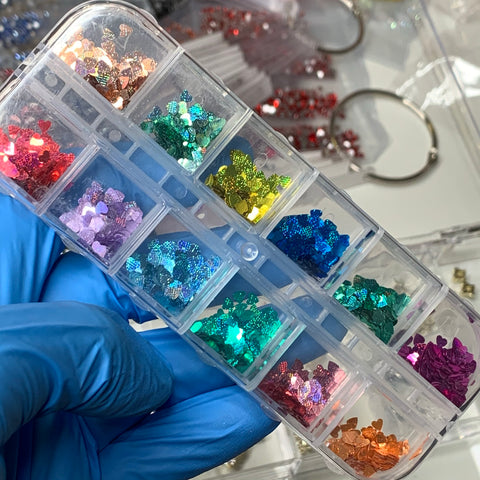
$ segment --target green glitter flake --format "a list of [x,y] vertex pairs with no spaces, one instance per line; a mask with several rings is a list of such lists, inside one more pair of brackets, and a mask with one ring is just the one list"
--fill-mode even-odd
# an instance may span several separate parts
[[258,308],[258,297],[253,294],[246,294],[242,290],[223,300],[222,307],[214,315],[197,321],[191,326],[190,331],[196,335],[224,358],[227,363],[242,373],[246,371],[276,334],[282,325],[275,310],[271,307]]
[[215,175],[211,174],[205,179],[205,184],[224,200],[226,204],[252,223],[257,223],[267,212],[272,206],[274,201],[280,194],[279,188],[286,188],[291,182],[291,178],[287,176],[281,176],[274,174],[267,178],[263,172],[257,169],[250,156],[240,150],[232,150],[230,153],[231,165],[224,165],[220,167]]
[[206,150],[214,138],[219,135],[226,123],[225,119],[217,116],[213,113],[205,110],[199,103],[188,105],[193,99],[186,89],[180,95],[179,99],[173,99],[165,105],[166,114],[156,105],[144,121],[140,125],[141,129],[147,133],[152,134],[156,142],[161,146],[189,172],[193,172],[202,164]]
[[402,313],[410,301],[410,297],[404,293],[399,293],[392,289],[380,285],[373,279],[367,279],[357,274],[352,281],[344,281],[334,294],[334,298],[344,306],[371,329],[375,334],[379,338],[387,345],[393,335],[398,316]]

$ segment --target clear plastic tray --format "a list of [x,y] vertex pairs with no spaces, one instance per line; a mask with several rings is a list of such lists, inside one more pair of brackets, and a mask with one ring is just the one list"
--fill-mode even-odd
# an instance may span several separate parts
[[[0,92],[2,190],[18,199],[55,229],[70,248],[86,256],[125,287],[138,304],[162,318],[196,348],[205,360],[214,364],[255,396],[265,409],[353,477],[400,478],[417,466],[478,393],[479,353],[475,340],[480,334],[480,316],[328,180],[304,161],[285,139],[272,130],[220,82],[203,69],[144,12],[122,2],[91,2],[81,5],[66,16],[9,79]],[[436,338],[421,333],[433,324]]]

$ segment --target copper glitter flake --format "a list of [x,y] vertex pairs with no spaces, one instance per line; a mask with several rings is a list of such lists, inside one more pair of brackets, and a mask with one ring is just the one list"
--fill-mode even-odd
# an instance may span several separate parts
[[93,41],[84,37],[82,32],[77,32],[60,52],[59,57],[88,82],[117,109],[122,110],[127,106],[133,96],[156,67],[156,63],[153,59],[148,57],[140,51],[126,52],[122,57],[117,51],[117,37],[124,41],[134,30],[128,25],[120,24],[118,35],[107,28],[104,29],[100,44],[99,46]]
[[250,156],[240,150],[232,150],[230,154],[231,164],[221,166],[216,174],[210,174],[204,183],[224,200],[226,204],[252,223],[258,223],[272,206],[274,201],[280,194],[280,188],[287,188],[291,182],[291,178],[287,176],[280,176],[276,174],[266,177],[263,171],[257,169]]
[[383,424],[383,419],[373,420],[369,426],[359,429],[357,428],[358,420],[356,417],[352,417],[343,424],[338,426],[331,432],[331,436],[327,443],[328,448],[350,466],[358,473],[366,477],[370,477],[378,471],[384,471],[389,470],[399,463],[400,458],[408,453],[409,449],[409,445],[408,440],[398,440],[394,434],[387,435],[382,432]]

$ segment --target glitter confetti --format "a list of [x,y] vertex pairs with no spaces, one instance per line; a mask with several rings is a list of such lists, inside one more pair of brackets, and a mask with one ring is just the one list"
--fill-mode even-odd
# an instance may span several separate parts
[[137,252],[127,259],[125,267],[132,284],[142,289],[169,311],[177,313],[184,309],[204,286],[221,264],[221,260],[217,255],[204,256],[199,245],[193,242],[183,240],[175,241],[161,241],[159,237],[149,242],[146,253]]
[[409,445],[408,440],[398,440],[394,434],[385,435],[382,431],[383,423],[382,419],[372,421],[370,426],[359,429],[357,429],[358,418],[354,417],[349,419],[343,424],[338,426],[331,432],[331,436],[327,442],[328,448],[350,466],[358,473],[368,478],[378,471],[385,471],[389,470],[397,465],[401,457],[405,455],[409,452]]
[[47,191],[62,175],[75,159],[75,155],[71,153],[64,153],[60,151],[60,147],[47,132],[51,126],[51,121],[38,120],[39,132],[28,128],[22,128],[16,125],[9,125],[6,132],[0,128],[0,172],[12,179],[36,200],[41,200]]
[[111,188],[104,189],[100,183],[93,181],[91,185],[79,199],[77,207],[60,215],[59,219],[71,230],[77,234],[81,242],[89,247],[99,257],[108,259],[115,253],[132,234],[141,223],[143,216],[143,212],[134,201],[124,201],[126,195],[118,190]]
[[225,125],[226,120],[205,109],[198,103],[191,104],[193,97],[185,89],[178,99],[173,99],[165,105],[166,112],[164,113],[159,106],[154,106],[147,119],[140,124],[143,131],[153,135],[155,141],[177,160],[179,164],[189,172],[193,172],[202,164],[206,150],[212,140],[218,136]]
[[222,305],[214,315],[197,321],[191,326],[190,330],[225,359],[227,363],[242,373],[250,367],[266,346],[274,337],[282,325],[275,310],[269,306],[258,308],[257,304],[259,300],[255,294],[238,291],[230,297],[225,298]]
[[388,343],[394,332],[394,327],[397,323],[397,318],[405,308],[410,301],[410,297],[404,293],[400,294],[393,289],[379,285],[374,279],[367,279],[359,275],[355,275],[353,283],[347,280],[337,289],[333,296],[338,301],[371,329],[384,343]]
[[450,348],[447,347],[448,340],[439,335],[436,338],[436,342],[427,342],[423,336],[418,334],[409,338],[399,351],[399,355],[411,364],[415,370],[447,398],[459,408],[465,403],[470,379],[475,370],[477,365],[474,357],[462,343],[459,339],[455,337]]
[[259,388],[269,397],[276,402],[285,413],[290,415],[307,427],[319,416],[332,393],[345,377],[345,373],[335,363],[330,361],[326,369],[318,364],[312,373],[305,369],[303,363],[298,359],[289,367],[286,361],[280,362],[276,369],[270,372],[260,383]]
[[269,234],[267,238],[308,273],[317,278],[326,277],[331,268],[341,257],[349,245],[349,235],[339,235],[336,225],[330,220],[321,218],[323,212],[318,209],[312,209],[309,214],[292,215],[284,217]]
[[[117,109],[122,110],[128,105],[132,97],[143,84],[156,67],[156,61],[139,51],[126,52],[123,56],[119,55],[116,49],[117,34],[105,27],[99,47],[95,42],[84,37],[82,32],[77,32],[59,53],[59,57],[88,82]],[[129,36],[133,30],[129,25],[120,24],[118,37],[124,38]]]
[[287,188],[291,181],[291,177],[273,174],[267,178],[263,172],[257,169],[250,156],[240,150],[232,150],[230,154],[231,164],[221,166],[216,174],[210,174],[205,181],[205,184],[224,200],[229,207],[233,208],[241,215],[252,223],[257,223],[267,212],[272,206],[274,201],[280,194],[279,188]]

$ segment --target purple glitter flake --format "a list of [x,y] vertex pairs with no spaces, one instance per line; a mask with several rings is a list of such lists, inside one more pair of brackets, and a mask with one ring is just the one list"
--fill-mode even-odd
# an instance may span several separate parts
[[98,182],[94,181],[78,201],[78,206],[73,210],[67,211],[59,216],[60,221],[79,236],[82,242],[88,246],[93,252],[101,258],[109,259],[123,244],[131,235],[141,223],[143,216],[143,212],[135,202],[124,202],[125,194],[120,191],[109,187],[106,191]]
[[451,348],[447,348],[448,340],[438,335],[435,343],[431,341],[427,342],[423,336],[416,334],[403,345],[399,351],[399,355],[411,364],[413,368],[455,405],[460,408],[465,402],[470,379],[476,368],[476,362],[473,356],[458,338],[454,337]]

